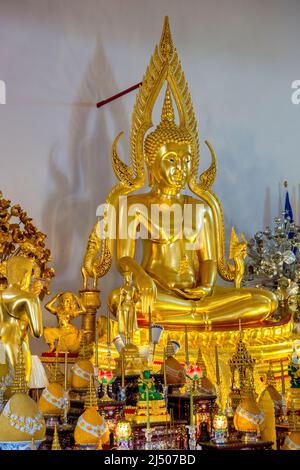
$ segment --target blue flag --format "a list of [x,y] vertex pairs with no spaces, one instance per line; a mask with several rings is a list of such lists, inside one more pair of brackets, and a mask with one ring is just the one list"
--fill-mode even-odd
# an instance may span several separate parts
[[293,212],[292,207],[290,203],[289,197],[289,193],[287,189],[286,193],[285,202],[285,207],[284,211],[285,215],[285,218],[289,217],[290,219],[290,223],[293,223],[294,221],[293,216]]

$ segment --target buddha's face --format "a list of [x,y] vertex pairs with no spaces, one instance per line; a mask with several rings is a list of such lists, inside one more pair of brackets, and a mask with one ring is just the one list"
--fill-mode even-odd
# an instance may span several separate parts
[[185,187],[189,177],[191,166],[191,146],[187,143],[178,143],[172,142],[161,146],[157,153],[157,155],[153,169],[154,177],[158,185],[177,191]]

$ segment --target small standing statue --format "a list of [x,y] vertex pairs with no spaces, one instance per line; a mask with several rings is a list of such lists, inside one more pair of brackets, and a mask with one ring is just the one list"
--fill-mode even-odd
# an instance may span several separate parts
[[[63,292],[58,294],[49,302],[44,307],[51,313],[57,315],[58,327],[46,327],[44,331],[45,342],[49,345],[49,352],[57,351],[59,352],[66,351],[74,353],[78,351],[80,346],[81,334],[75,326],[70,322],[77,316],[85,312],[85,308],[82,303],[79,297],[73,293],[69,292]],[[54,344],[57,340],[57,345]]]
[[241,235],[241,239],[240,241],[235,231],[233,226],[231,232],[230,247],[230,251],[229,256],[234,262],[234,266],[229,263],[229,270],[236,273],[235,282],[235,287],[240,288],[244,273],[245,268],[244,264],[244,260],[247,255],[247,243],[244,234]]
[[297,349],[297,342],[294,342],[292,346],[293,350],[290,363],[288,367],[288,374],[291,378],[290,382],[291,388],[300,388],[300,367],[298,354]]
[[156,388],[154,379],[155,378],[151,377],[151,373],[150,370],[144,370],[138,379],[139,400],[143,401],[147,400],[147,389],[148,391],[148,397],[149,401],[156,400],[163,400],[163,395],[159,392],[158,392]]
[[124,278],[125,284],[121,287],[120,292],[119,303],[117,311],[117,315],[119,331],[120,336],[123,338],[125,345],[131,344],[133,340],[134,333],[138,328],[136,310],[136,304],[139,300],[139,296],[136,288],[132,284],[132,272],[124,272]]

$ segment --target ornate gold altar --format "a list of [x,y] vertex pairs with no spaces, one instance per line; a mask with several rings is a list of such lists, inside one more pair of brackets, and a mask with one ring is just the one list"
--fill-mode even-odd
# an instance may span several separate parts
[[[120,133],[112,144],[112,165],[118,181],[107,196],[102,218],[98,218],[89,236],[82,266],[83,285],[78,295],[71,292],[59,292],[44,307],[57,317],[58,327],[46,327],[44,335],[50,350],[42,354],[42,362],[48,366],[50,386],[35,384],[32,389],[45,388],[42,398],[58,408],[62,429],[75,431],[77,445],[96,448],[106,444],[108,434],[114,434],[122,415],[124,432],[131,421],[140,440],[140,425],[147,425],[141,440],[147,449],[151,442],[151,424],[159,423],[159,435],[176,435],[172,405],[183,402],[185,421],[176,420],[181,435],[188,428],[190,449],[196,448],[196,429],[209,423],[209,431],[213,432],[215,413],[226,430],[227,417],[241,416],[235,431],[248,432],[242,425],[254,419],[265,421],[256,399],[258,395],[270,415],[280,378],[282,397],[280,409],[286,419],[285,369],[293,379],[287,405],[300,411],[300,368],[295,343],[299,338],[292,311],[284,292],[285,278],[278,286],[276,292],[243,284],[247,243],[243,234],[238,236],[232,226],[227,260],[223,208],[212,189],[217,173],[216,155],[211,144],[205,141],[211,156],[211,165],[199,175],[200,151],[197,121],[188,87],[166,16],[160,41],[155,48],[137,95],[132,117],[130,166],[122,161],[117,150]],[[31,369],[28,331],[38,338],[43,332],[41,304],[54,271],[46,266],[51,256],[44,243],[45,236],[37,230],[19,206],[10,207],[10,202],[1,198],[0,281],[0,346],[4,348],[5,361],[0,363],[0,405],[4,404],[4,391],[8,389],[11,376],[8,365],[16,371],[10,391],[14,392],[21,379],[23,394],[27,395]],[[96,321],[101,299],[97,281],[108,273],[114,262],[125,282],[108,294],[108,312]],[[163,104],[158,125],[152,123],[161,94]],[[23,232],[8,220],[14,215],[26,226]],[[56,422],[52,449],[59,449],[60,445]],[[81,330],[74,327],[72,319],[82,315]],[[119,448],[128,448],[131,437],[129,431]],[[260,447],[271,447],[269,439]],[[77,424],[68,422],[68,417],[76,419]],[[68,363],[73,365],[68,378]],[[98,415],[99,406],[106,416]]]

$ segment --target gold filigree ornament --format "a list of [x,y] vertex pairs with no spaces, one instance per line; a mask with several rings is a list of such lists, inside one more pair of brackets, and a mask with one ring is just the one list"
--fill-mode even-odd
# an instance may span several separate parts
[[45,244],[46,235],[37,229],[32,220],[22,208],[19,204],[11,205],[11,201],[4,198],[0,190],[0,275],[3,279],[7,277],[6,270],[7,261],[14,256],[21,256],[32,259],[33,263],[32,283],[30,287],[32,292],[43,298],[45,294],[49,294],[49,285],[51,280],[54,275],[54,269],[49,267],[50,257],[51,253]]
[[[118,154],[117,145],[123,132],[117,136],[112,146],[112,163],[114,171],[119,181],[113,188],[107,197],[103,220],[103,234],[97,231],[99,222],[95,225],[91,235],[83,266],[84,283],[86,287],[88,275],[94,278],[93,263],[95,252],[99,254],[97,261],[98,270],[104,275],[111,267],[114,248],[114,238],[113,234],[115,215],[112,211],[118,206],[119,198],[143,187],[146,181],[146,172],[145,163],[149,164],[145,158],[144,144],[146,132],[153,126],[152,113],[159,94],[167,81],[167,89],[165,104],[169,102],[169,111],[171,107],[171,94],[177,108],[179,120],[179,125],[173,124],[182,136],[187,136],[192,149],[191,162],[191,171],[188,183],[190,190],[208,204],[211,210],[215,226],[218,271],[221,277],[228,281],[234,281],[239,271],[239,263],[235,262],[235,266],[230,265],[225,259],[224,222],[222,207],[218,199],[211,189],[216,177],[217,166],[215,153],[210,143],[205,141],[211,155],[211,164],[207,170],[202,173],[198,180],[199,154],[199,147],[197,123],[189,90],[177,51],[172,41],[168,17],[165,17],[160,43],[156,46],[145,74],[137,96],[132,117],[132,127],[130,140],[131,148],[131,167],[122,162]],[[163,113],[161,124],[156,129],[155,134],[163,124],[164,119],[171,121],[174,116]]]

